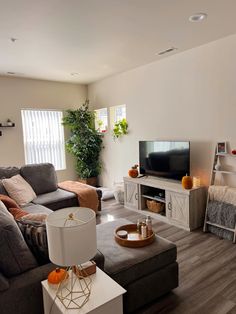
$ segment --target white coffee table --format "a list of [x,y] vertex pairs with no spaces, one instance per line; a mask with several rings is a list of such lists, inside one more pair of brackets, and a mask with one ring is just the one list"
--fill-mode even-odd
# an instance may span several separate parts
[[80,309],[72,310],[73,309],[67,310],[61,303],[57,297],[55,300],[56,289],[49,284],[48,284],[47,280],[42,281],[44,308],[44,314],[60,314],[64,313],[69,314],[84,314],[88,313],[93,314],[123,314],[123,294],[127,291],[124,289],[112,279],[97,267],[96,273],[91,276],[92,280],[92,288],[90,297],[88,302]]

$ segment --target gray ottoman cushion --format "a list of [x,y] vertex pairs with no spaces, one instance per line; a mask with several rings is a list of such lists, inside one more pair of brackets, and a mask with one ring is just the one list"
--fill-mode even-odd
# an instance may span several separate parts
[[49,163],[42,163],[40,164],[34,164],[22,166],[20,170],[20,173],[24,178],[32,187],[36,194],[39,195],[44,193],[48,193],[56,190],[57,188],[57,179],[55,169],[53,165]]
[[124,286],[135,280],[152,273],[176,261],[177,252],[176,249],[176,245],[167,240],[157,236],[155,240],[152,244],[142,248],[129,248],[121,246],[114,241],[114,232],[116,228],[122,225],[132,223],[125,219],[120,219],[118,220],[102,224],[97,226],[97,247],[105,257],[105,263],[104,268],[105,272],[118,282]]
[[59,188],[57,190],[52,192],[40,195],[35,199],[32,202],[35,204],[43,205],[53,210],[54,210],[67,207],[78,206],[78,202],[77,197],[74,193],[67,191],[66,191]]
[[20,169],[17,167],[0,167],[0,179],[7,178],[9,178],[20,173]]
[[123,247],[117,244],[114,239],[114,232],[117,227],[126,224],[130,224],[131,222],[125,219],[119,219],[119,220],[103,224],[97,226],[97,247],[105,257],[104,271],[127,290],[123,298],[124,303],[124,313],[131,313],[150,302],[167,293],[178,286],[178,265],[176,261],[176,246],[172,243],[164,239],[157,236],[155,240],[151,245],[141,248],[131,248]]
[[5,211],[0,210],[0,268],[2,272],[5,276],[10,277],[21,273],[25,271],[38,266],[38,264],[36,260],[26,244],[22,235],[16,223],[12,217],[4,212]]
[[97,251],[97,252],[95,256],[90,260],[92,260],[96,262],[96,266],[100,268],[102,270],[104,270],[104,257],[102,253],[98,250]]

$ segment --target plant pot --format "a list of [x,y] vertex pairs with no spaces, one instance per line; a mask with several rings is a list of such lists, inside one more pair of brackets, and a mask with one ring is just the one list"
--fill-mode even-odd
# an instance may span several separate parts
[[84,179],[78,178],[78,181],[82,183],[96,187],[97,185],[97,177],[89,177],[91,178],[86,178]]

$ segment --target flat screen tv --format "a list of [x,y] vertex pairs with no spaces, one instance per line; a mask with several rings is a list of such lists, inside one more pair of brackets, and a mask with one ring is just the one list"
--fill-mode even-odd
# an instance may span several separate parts
[[139,141],[139,154],[140,174],[156,176],[171,179],[177,180],[181,180],[186,174],[190,174],[190,142],[186,141]]

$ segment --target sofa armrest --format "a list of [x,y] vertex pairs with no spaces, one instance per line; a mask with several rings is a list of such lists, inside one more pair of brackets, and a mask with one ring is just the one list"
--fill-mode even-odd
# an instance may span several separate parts
[[0,292],[7,290],[9,287],[9,282],[7,278],[1,273],[0,274]]
[[98,197],[99,204],[98,207],[98,211],[101,211],[101,203],[102,193],[102,189],[101,191],[98,187],[96,190]]
[[10,287],[6,290],[0,292],[0,309],[1,314],[23,314],[27,313],[42,314],[43,312],[43,299],[42,292],[41,281],[46,279],[49,272],[53,270],[56,266],[52,264],[47,264],[42,266],[34,268],[19,275],[9,278],[8,280]]

